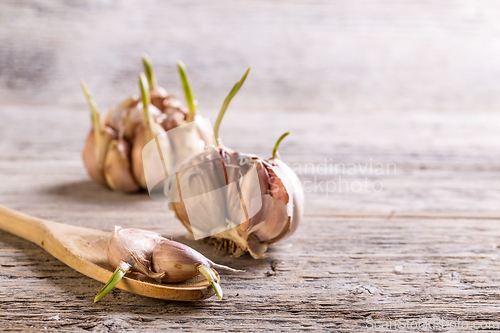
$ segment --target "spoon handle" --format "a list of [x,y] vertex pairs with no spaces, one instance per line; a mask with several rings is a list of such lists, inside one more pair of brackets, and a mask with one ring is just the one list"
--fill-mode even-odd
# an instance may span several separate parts
[[49,225],[55,223],[53,222],[45,221],[22,213],[5,207],[0,205],[0,229],[1,229],[43,247],[43,239],[45,239],[46,234],[50,232]]

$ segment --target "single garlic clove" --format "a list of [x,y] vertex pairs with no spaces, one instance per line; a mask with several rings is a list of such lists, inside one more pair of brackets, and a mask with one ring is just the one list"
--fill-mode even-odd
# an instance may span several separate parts
[[116,139],[116,132],[109,127],[105,127],[104,131],[96,135],[93,129],[90,131],[82,154],[84,165],[91,179],[102,185],[107,186],[106,180],[104,174],[104,162],[110,141]]
[[275,169],[276,174],[281,180],[288,194],[291,198],[287,205],[287,211],[291,217],[290,224],[291,224],[286,235],[286,238],[296,231],[304,213],[304,208],[305,194],[300,180],[295,172],[285,163],[280,159],[269,160],[276,165],[278,169]]
[[140,188],[132,174],[129,160],[130,158],[130,145],[124,140],[112,140],[109,145],[109,149],[105,160],[104,169],[104,173],[107,183],[113,190],[126,193],[130,193],[137,192]]
[[128,98],[115,108],[110,109],[106,115],[104,120],[104,124],[112,128],[123,137],[123,131],[124,123],[128,114],[130,109],[136,107],[139,100],[136,96],[133,96]]

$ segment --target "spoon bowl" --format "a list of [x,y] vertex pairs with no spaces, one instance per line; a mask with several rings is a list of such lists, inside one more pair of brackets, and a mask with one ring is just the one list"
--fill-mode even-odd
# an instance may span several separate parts
[[[108,262],[106,252],[107,242],[112,233],[99,230],[67,225],[37,218],[9,209],[0,205],[0,229],[4,230],[29,241],[41,247],[53,256],[75,270],[95,280],[106,283],[115,270]],[[209,281],[200,275],[180,283],[170,284],[159,283],[140,274],[129,273],[115,287],[136,294],[165,300],[192,301],[207,298],[215,294]],[[218,281],[220,278],[216,271],[212,269],[215,273]]]

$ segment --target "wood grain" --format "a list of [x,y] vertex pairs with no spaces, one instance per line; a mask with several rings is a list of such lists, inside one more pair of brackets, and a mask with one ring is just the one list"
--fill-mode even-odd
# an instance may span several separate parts
[[[299,175],[303,181],[316,179],[337,181],[340,175],[351,181],[381,181],[385,188],[380,192],[308,192],[305,217],[297,233],[271,249],[268,258],[256,261],[247,255],[237,259],[215,251],[209,245],[186,239],[186,231],[164,204],[152,201],[146,194],[124,195],[111,192],[89,181],[79,157],[89,124],[87,110],[56,107],[3,106],[0,113],[0,203],[39,217],[74,225],[109,230],[115,225],[146,228],[190,245],[214,261],[247,271],[243,273],[220,272],[226,297],[221,302],[214,298],[194,303],[159,301],[116,290],[101,302],[94,304],[91,300],[103,285],[72,270],[33,244],[0,231],[0,327],[5,331],[47,330],[52,331],[158,331],[162,330],[197,331],[202,330],[225,331],[329,331],[360,332],[374,322],[439,318],[470,323],[500,321],[500,282],[498,271],[500,228],[500,159],[500,117],[482,112],[469,115],[421,113],[414,115],[396,113],[329,115],[321,113],[247,112],[232,107],[221,129],[224,142],[234,148],[266,156],[270,154],[275,140],[287,129],[293,133],[281,144],[280,153],[285,161],[295,168],[312,162],[316,173]],[[336,163],[395,163],[396,171],[380,175],[368,172],[323,174],[318,167],[326,158]],[[216,110],[206,112],[213,119]]]

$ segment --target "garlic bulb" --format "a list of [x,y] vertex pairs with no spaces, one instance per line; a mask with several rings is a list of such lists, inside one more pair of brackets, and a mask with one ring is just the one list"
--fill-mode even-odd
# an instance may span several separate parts
[[[158,140],[164,154],[164,160],[168,166],[177,165],[189,157],[200,152],[208,144],[212,144],[213,138],[210,125],[197,113],[195,100],[184,65],[180,61],[178,67],[189,108],[188,112],[177,99],[167,93],[165,89],[158,86],[150,58],[144,54],[142,58],[145,72],[140,78],[141,98],[133,96],[124,101],[117,107],[109,111],[103,123],[95,102],[86,86],[82,83],[85,95],[90,105],[92,114],[92,130],[88,137],[83,153],[84,164],[92,180],[103,185],[107,185],[114,190],[129,193],[137,191],[141,188],[147,189],[143,160],[143,149],[147,143],[154,139]],[[107,156],[112,140],[119,140],[113,144],[112,158]],[[104,170],[104,162],[107,161],[108,175],[106,176]],[[129,168],[133,174],[129,176]],[[118,163],[115,168],[112,163]]]
[[281,141],[288,133],[284,134],[277,142],[271,158],[267,160],[254,155],[235,152],[223,145],[219,137],[219,129],[222,119],[231,99],[237,92],[248,74],[248,70],[245,75],[233,88],[223,105],[214,128],[217,146],[206,147],[204,151],[183,163],[166,190],[170,198],[169,207],[175,212],[176,216],[197,239],[209,236],[208,240],[220,248],[224,248],[237,257],[248,251],[254,258],[262,258],[267,250],[269,244],[275,243],[289,236],[296,230],[303,214],[304,194],[300,181],[297,176],[277,155],[277,150]]
[[223,294],[217,278],[212,269],[216,268],[234,271],[238,271],[229,267],[216,264],[193,249],[183,244],[166,239],[154,232],[137,229],[126,229],[116,226],[112,236],[108,241],[107,248],[107,255],[109,263],[117,269],[103,289],[99,292],[94,301],[96,302],[104,297],[119,281],[127,272],[137,272],[161,282],[172,283],[184,281],[201,274],[211,283],[218,297],[222,298]]

